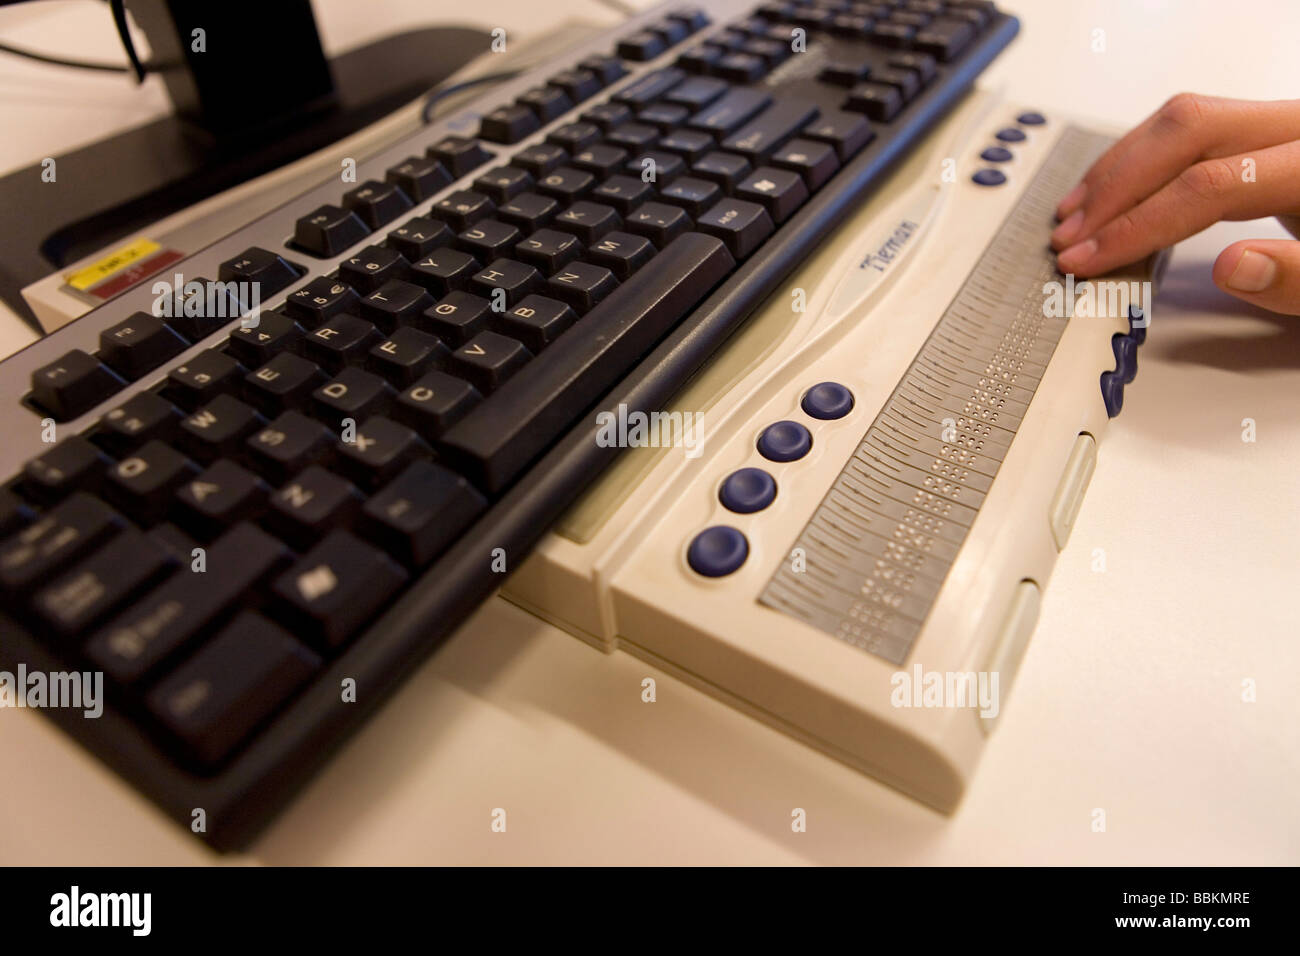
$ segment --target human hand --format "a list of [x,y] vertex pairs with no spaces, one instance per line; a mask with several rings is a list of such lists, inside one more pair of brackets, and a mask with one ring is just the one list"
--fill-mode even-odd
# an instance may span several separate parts
[[[1186,238],[1221,220],[1244,220],[1300,213],[1300,100],[1261,102],[1183,94],[1174,97],[1107,151],[1057,207],[1060,223],[1051,236],[1060,271],[1083,277],[1096,276]],[[1215,283],[1227,293],[1273,311],[1300,315],[1300,240],[1243,240],[1229,245],[1216,259],[1212,273]]]

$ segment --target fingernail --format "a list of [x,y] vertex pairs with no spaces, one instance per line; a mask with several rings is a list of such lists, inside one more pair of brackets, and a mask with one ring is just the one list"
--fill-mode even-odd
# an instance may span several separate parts
[[1091,238],[1071,246],[1060,253],[1057,259],[1058,268],[1063,272],[1073,272],[1084,266],[1097,250],[1098,246],[1097,240]]
[[1052,232],[1051,239],[1054,244],[1068,244],[1077,236],[1081,229],[1084,219],[1084,211],[1080,209],[1074,212]]
[[1057,208],[1058,217],[1062,217],[1068,216],[1081,204],[1086,193],[1087,188],[1086,184],[1081,182],[1072,189],[1060,202]]
[[1233,272],[1225,282],[1228,287],[1237,291],[1248,292],[1260,292],[1269,287],[1276,276],[1277,266],[1274,260],[1260,253],[1248,250],[1243,253]]

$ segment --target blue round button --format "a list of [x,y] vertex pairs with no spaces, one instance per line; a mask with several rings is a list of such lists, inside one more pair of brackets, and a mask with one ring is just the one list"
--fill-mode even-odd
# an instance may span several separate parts
[[1026,140],[1028,136],[1021,130],[1013,127],[1009,127],[996,132],[996,138],[1003,142],[1022,142]]
[[811,434],[805,426],[796,422],[785,420],[776,422],[764,429],[757,442],[758,451],[767,459],[779,462],[787,462],[799,459],[808,453],[812,446]]
[[989,168],[979,170],[973,174],[972,179],[975,183],[984,186],[997,186],[1006,182],[1006,177],[1000,170]]
[[690,567],[699,574],[709,577],[722,577],[732,573],[742,566],[748,555],[748,543],[743,533],[730,526],[718,525],[706,529],[697,534],[688,547],[687,558]]
[[1035,111],[1029,111],[1021,114],[1017,117],[1017,121],[1024,125],[1036,126],[1045,124],[1046,120],[1042,114]]
[[844,417],[853,408],[854,400],[852,393],[847,387],[835,382],[823,382],[811,387],[801,400],[802,410],[811,417],[822,420],[832,420]]
[[1013,155],[1009,150],[1004,147],[998,146],[992,146],[987,148],[980,154],[982,159],[989,162],[1008,162],[1013,159]]
[[769,473],[759,468],[747,467],[735,471],[724,480],[719,490],[719,497],[723,505],[731,511],[744,514],[760,511],[770,505],[776,496],[777,488],[775,481]]

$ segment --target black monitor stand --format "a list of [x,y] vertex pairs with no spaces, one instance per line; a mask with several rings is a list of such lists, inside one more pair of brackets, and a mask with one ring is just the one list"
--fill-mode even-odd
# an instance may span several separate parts
[[0,178],[0,298],[36,328],[36,318],[21,297],[21,288],[162,218],[333,143],[409,103],[490,48],[489,33],[460,27],[427,28],[395,35],[326,59],[308,0],[227,0],[201,5],[183,0],[127,0],[126,6],[149,40],[151,68],[161,73],[176,110],[174,114],[56,157],[57,182],[44,183],[41,161]]

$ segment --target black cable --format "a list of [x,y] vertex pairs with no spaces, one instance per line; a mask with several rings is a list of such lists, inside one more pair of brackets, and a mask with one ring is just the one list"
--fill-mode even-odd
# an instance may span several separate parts
[[108,63],[67,59],[24,49],[0,42],[0,52],[7,53],[54,65],[107,72],[129,73],[134,72],[131,66]]
[[436,89],[427,96],[422,109],[421,116],[422,123],[426,125],[432,122],[431,115],[434,107],[440,100],[466,89],[487,83],[499,82],[511,79],[523,72],[522,70],[511,70],[486,75],[470,79],[464,81],[442,89]]

